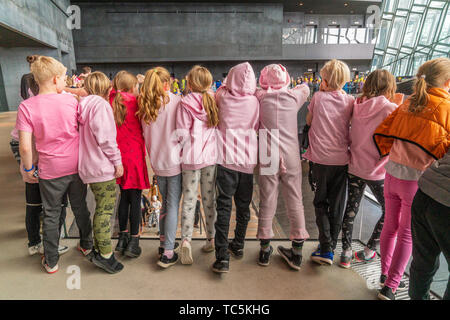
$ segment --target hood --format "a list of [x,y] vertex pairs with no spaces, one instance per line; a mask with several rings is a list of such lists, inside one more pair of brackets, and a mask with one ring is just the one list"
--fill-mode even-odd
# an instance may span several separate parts
[[101,97],[96,95],[91,95],[81,98],[79,106],[80,110],[78,117],[78,121],[80,124],[84,124],[88,118],[89,112],[94,106],[107,103],[108,105],[108,102]]
[[391,102],[384,96],[379,96],[369,99],[365,98],[362,102],[361,98],[356,99],[354,106],[353,113],[353,117],[362,118],[371,118],[384,109],[384,106]]
[[286,88],[290,85],[290,77],[286,69],[283,65],[279,64],[272,64],[263,68],[259,79],[259,83],[262,89],[267,90],[271,89],[276,90]]
[[247,62],[236,65],[230,69],[227,77],[224,81],[222,85],[227,88],[229,92],[233,95],[238,95],[242,96],[247,95],[254,95],[256,90],[256,78],[252,66]]
[[207,113],[203,107],[202,102],[203,95],[200,93],[195,92],[189,94],[185,96],[181,99],[181,106],[185,108],[187,111],[191,113],[193,117],[198,119],[202,121],[207,121],[208,119]]

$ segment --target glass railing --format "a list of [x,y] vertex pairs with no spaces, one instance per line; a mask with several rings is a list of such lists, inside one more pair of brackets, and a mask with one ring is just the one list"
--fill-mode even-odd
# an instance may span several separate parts
[[378,30],[371,28],[356,28],[358,27],[343,28],[331,27],[327,28],[301,27],[297,28],[292,27],[288,28],[283,28],[282,37],[282,44],[289,44],[303,45],[310,44],[375,44],[376,42]]

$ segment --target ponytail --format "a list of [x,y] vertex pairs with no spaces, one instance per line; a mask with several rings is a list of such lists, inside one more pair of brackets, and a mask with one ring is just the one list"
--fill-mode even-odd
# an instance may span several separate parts
[[112,104],[114,116],[115,121],[118,126],[121,126],[124,122],[127,114],[127,110],[125,105],[123,103],[123,98],[120,92],[116,92],[116,95],[114,99]]
[[113,87],[116,92],[116,95],[112,103],[113,110],[115,121],[118,126],[121,126],[124,122],[127,115],[127,109],[123,102],[123,97],[120,91],[127,92],[131,91],[137,85],[138,81],[136,77],[132,74],[126,71],[121,70],[117,73],[113,80]]
[[165,68],[157,67],[147,71],[145,77],[144,81],[140,90],[140,94],[138,100],[139,108],[136,114],[139,118],[147,124],[151,122],[155,122],[158,116],[160,108],[169,102],[169,97],[164,88],[164,83],[170,82],[170,74]]
[[411,113],[419,113],[423,111],[423,110],[426,106],[428,104],[429,98],[427,91],[427,84],[424,76],[420,76],[416,81],[414,88],[414,93],[411,97],[410,100],[410,104],[408,108]]
[[207,113],[208,117],[208,127],[214,127],[218,125],[219,121],[218,112],[218,108],[214,98],[206,91],[205,90],[202,94],[202,103],[204,108]]

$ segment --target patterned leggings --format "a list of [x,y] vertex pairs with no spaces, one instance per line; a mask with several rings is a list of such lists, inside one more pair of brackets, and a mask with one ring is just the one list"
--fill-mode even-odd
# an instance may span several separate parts
[[351,249],[353,226],[354,220],[358,212],[360,204],[366,186],[367,184],[382,208],[382,214],[376,225],[366,247],[372,250],[376,250],[376,246],[379,241],[384,222],[385,211],[384,190],[384,180],[372,181],[374,180],[366,180],[348,173],[348,198],[343,220],[342,231],[342,242],[343,250],[347,250]]
[[104,182],[90,184],[90,187],[95,197],[96,205],[95,214],[93,220],[94,243],[94,247],[100,254],[106,255],[112,252],[111,237],[111,217],[114,211],[116,200],[116,179]]
[[215,190],[216,170],[216,166],[212,165],[198,170],[182,170],[182,192],[183,196],[182,207],[181,225],[182,231],[182,240],[186,239],[190,241],[192,238],[193,229],[199,182],[200,186],[203,206],[205,215],[206,225],[206,235],[209,240],[215,237],[215,229],[214,225],[216,221],[217,216],[215,200],[216,188]]

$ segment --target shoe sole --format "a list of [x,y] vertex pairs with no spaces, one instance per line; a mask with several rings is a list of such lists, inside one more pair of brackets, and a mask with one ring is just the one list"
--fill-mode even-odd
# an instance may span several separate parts
[[331,263],[329,259],[325,259],[320,257],[311,257],[311,260],[321,265],[331,265],[333,264],[332,260]]
[[227,249],[230,254],[236,259],[242,259],[244,255],[237,255],[233,253],[235,252],[231,251],[233,250]]
[[378,298],[382,300],[393,300],[389,298],[380,293],[378,293]]
[[349,269],[351,266],[351,264],[345,264],[339,263],[339,266],[345,269]]
[[277,250],[277,251],[280,255],[288,264],[291,268],[297,271],[298,271],[302,268],[293,264],[292,263],[281,251],[278,247]]
[[140,254],[135,254],[129,251],[127,251],[125,250],[123,254],[128,257],[132,258],[136,258],[140,256]]
[[189,250],[189,248],[185,246],[182,246],[181,251],[181,263],[185,265],[189,265],[193,264],[192,251],[193,250]]
[[158,263],[156,264],[162,268],[166,269],[170,267],[171,266],[175,265],[180,259],[179,257],[176,261],[169,263],[163,263],[160,261],[156,262]]
[[206,249],[202,247],[202,251],[205,253],[209,253],[215,251],[215,248],[213,247]]
[[102,269],[108,273],[113,274],[117,273],[123,270],[123,268],[117,271],[115,270],[113,270],[105,266],[99,262],[94,258],[92,258],[91,262],[98,267]]
[[55,271],[51,271],[51,272],[47,270],[47,269],[43,263],[41,261],[41,264],[45,271],[49,274],[53,274],[57,272],[58,270],[59,272],[59,265],[58,267]]
[[213,267],[211,267],[212,271],[216,273],[221,273],[219,274],[224,273],[228,273],[229,271],[230,270],[223,271],[225,270],[220,270]]
[[69,251],[69,247],[66,248],[66,249],[59,251],[58,250],[59,255],[61,255]]

